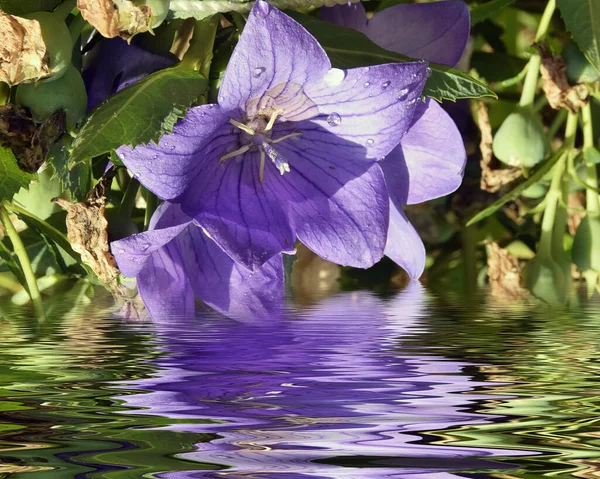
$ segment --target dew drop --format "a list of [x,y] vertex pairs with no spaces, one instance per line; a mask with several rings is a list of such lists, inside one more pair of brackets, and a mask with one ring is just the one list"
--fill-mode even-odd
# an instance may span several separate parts
[[342,120],[341,116],[337,113],[333,112],[334,113],[329,114],[327,118],[327,123],[331,126],[337,126],[341,124]]
[[416,103],[417,99],[415,98],[412,99],[407,101],[405,107],[407,109],[409,109]]
[[174,151],[176,147],[174,145],[170,147],[170,151]]
[[260,0],[257,2],[257,6],[256,10],[260,16],[264,18],[268,15],[270,11],[270,7],[268,3],[266,1]]
[[370,82],[366,81],[364,84],[364,86],[365,88],[370,86]]
[[140,175],[139,173],[134,173],[134,178],[139,179]]
[[154,155],[152,158],[152,160],[154,160],[158,159],[158,155]]
[[125,250],[124,249],[120,249],[118,250],[119,254],[124,254],[125,252]]
[[375,142],[375,140],[370,138],[368,140],[367,138],[366,144],[369,146],[373,145]]
[[384,82],[381,86],[382,90],[384,90],[388,88],[391,84],[391,81],[388,81]]
[[362,71],[363,74],[365,74],[369,72],[370,71],[370,67],[364,67]]
[[346,74],[343,70],[335,68],[331,68],[325,75],[325,81],[328,86],[338,86],[344,79]]
[[253,68],[252,75],[255,78],[259,78],[265,71],[266,70],[265,67],[258,67],[254,69]]
[[432,75],[432,69],[429,67],[427,67],[426,70],[426,76],[429,77]]
[[407,96],[408,96],[409,90],[408,88],[402,88],[398,93],[398,98],[401,102],[402,101],[406,100]]

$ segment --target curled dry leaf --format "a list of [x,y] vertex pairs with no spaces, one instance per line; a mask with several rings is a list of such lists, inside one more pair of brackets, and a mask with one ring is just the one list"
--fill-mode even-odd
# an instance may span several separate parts
[[30,173],[35,173],[44,161],[50,148],[66,130],[66,116],[64,111],[60,110],[56,112],[49,118],[41,124],[36,124],[28,113],[27,109],[21,106],[9,104],[0,107],[0,145],[10,148],[13,152],[21,169]]
[[565,63],[561,56],[557,55],[552,55],[547,45],[542,43],[535,45],[542,59],[541,67],[540,69],[543,81],[543,88],[549,103],[552,108],[557,109],[565,108],[572,113],[577,113],[587,102],[589,92],[586,86],[582,84],[572,86],[568,83]]
[[129,0],[77,0],[77,7],[80,11],[84,19],[96,28],[101,35],[107,38],[112,38],[118,36],[127,40],[131,38],[138,33],[149,31],[151,22],[151,7],[144,5],[135,5]]
[[522,175],[522,169],[513,167],[503,168],[498,168],[499,162],[494,159],[492,146],[493,140],[492,129],[489,120],[488,112],[484,102],[478,102],[478,108],[476,113],[477,123],[481,136],[480,146],[481,156],[480,164],[481,170],[481,177],[480,188],[491,193],[497,192],[504,186],[511,183]]
[[37,21],[6,14],[0,11],[0,81],[12,86],[19,83],[36,81],[50,75],[49,61],[39,22]]
[[107,231],[108,223],[105,216],[106,195],[115,172],[109,170],[98,184],[90,193],[84,202],[74,203],[58,198],[53,200],[67,211],[66,223],[67,227],[67,237],[74,251],[80,254],[83,262],[88,265],[102,282],[110,285],[117,279],[119,272],[115,259],[109,250],[108,235]]
[[494,242],[488,242],[486,245],[489,287],[491,296],[495,299],[508,302],[527,298],[530,296],[528,291],[521,286],[521,268],[517,259]]

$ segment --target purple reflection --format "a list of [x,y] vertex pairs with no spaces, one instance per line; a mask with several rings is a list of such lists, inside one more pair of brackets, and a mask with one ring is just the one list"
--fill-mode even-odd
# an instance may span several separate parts
[[[170,429],[217,434],[216,439],[197,444],[197,451],[179,456],[188,460],[215,464],[214,470],[165,473],[159,477],[180,478],[246,477],[269,478],[354,478],[415,477],[438,478],[463,477],[449,472],[454,470],[498,468],[502,465],[472,457],[520,454],[516,451],[426,444],[419,433],[464,425],[488,423],[499,417],[473,412],[477,401],[491,396],[474,393],[474,388],[489,384],[474,381],[463,369],[471,364],[447,360],[433,351],[427,356],[402,349],[402,337],[419,333],[425,299],[422,287],[416,283],[388,302],[365,292],[336,295],[303,312],[264,327],[213,317],[194,324],[157,325],[158,336],[167,355],[157,362],[161,372],[157,378],[142,380],[132,385],[151,392],[122,398],[127,406],[145,408],[137,413],[164,416],[178,421]],[[220,424],[185,424],[186,420],[209,419]]]

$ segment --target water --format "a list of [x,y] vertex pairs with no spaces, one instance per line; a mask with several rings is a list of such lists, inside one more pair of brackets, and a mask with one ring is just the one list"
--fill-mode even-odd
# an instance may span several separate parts
[[562,314],[541,309],[505,311],[478,298],[468,303],[436,297],[414,286],[386,299],[366,291],[338,294],[263,324],[237,323],[207,312],[193,324],[174,321],[165,324],[125,321],[93,308],[55,314],[42,325],[16,311],[4,311],[0,352],[0,477],[103,478],[384,478],[537,478],[598,477],[600,458],[599,314],[597,305]]

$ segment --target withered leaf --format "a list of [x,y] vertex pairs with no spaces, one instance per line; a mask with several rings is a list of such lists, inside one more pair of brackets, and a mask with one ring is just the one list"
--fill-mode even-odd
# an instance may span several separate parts
[[481,156],[480,164],[481,170],[481,175],[480,188],[491,193],[497,192],[504,186],[511,183],[522,175],[522,169],[513,167],[503,168],[499,168],[499,162],[494,159],[492,147],[493,140],[492,129],[489,120],[488,112],[484,102],[479,102],[476,117],[481,136],[480,146]]
[[571,86],[568,82],[566,72],[566,66],[562,57],[558,55],[553,55],[546,44],[540,43],[536,47],[542,59],[540,70],[543,81],[543,88],[549,103],[552,108],[557,109],[565,108],[572,113],[577,113],[587,102],[589,92],[586,86],[582,84]]
[[489,287],[491,296],[495,299],[508,302],[527,298],[530,296],[528,291],[521,286],[521,268],[517,259],[494,242],[488,242],[486,245]]
[[129,0],[77,0],[77,7],[80,11],[84,19],[96,28],[101,35],[107,38],[112,38],[118,36],[127,40],[138,33],[145,32],[150,30],[151,17],[151,7],[144,5],[136,5]]
[[90,193],[84,202],[74,203],[58,198],[53,200],[67,211],[66,223],[67,227],[67,237],[74,251],[80,254],[83,262],[88,265],[103,283],[110,284],[116,280],[119,274],[115,258],[110,254],[107,229],[108,223],[105,217],[106,193],[109,189],[114,172],[110,171],[109,175],[105,175],[95,188]]
[[40,24],[37,20],[32,20],[6,14],[0,11],[0,80],[12,86],[19,83],[36,81],[49,76],[50,72],[48,63],[49,59],[46,50],[46,46],[42,36]]
[[21,169],[30,173],[35,173],[44,161],[50,148],[66,130],[66,115],[61,109],[41,124],[36,124],[25,107],[11,104],[0,106],[0,145],[11,149],[17,158],[18,164]]

